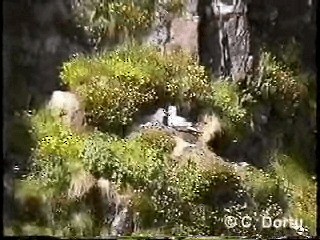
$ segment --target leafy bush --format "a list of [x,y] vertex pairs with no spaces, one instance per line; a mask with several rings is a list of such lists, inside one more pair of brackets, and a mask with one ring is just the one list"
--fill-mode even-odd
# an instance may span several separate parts
[[[73,13],[75,17],[75,21],[88,33],[91,38],[91,41],[97,46],[103,44],[105,40],[109,39],[120,40],[127,37],[131,38],[138,34],[147,30],[151,27],[155,19],[156,7],[159,1],[153,0],[117,0],[109,1],[105,0],[101,1],[94,0],[92,1],[78,0],[73,5]],[[163,5],[164,9],[172,13],[179,12],[182,8],[183,0],[176,0],[170,1]]]
[[18,211],[18,217],[21,222],[34,222],[41,225],[48,223],[48,212],[44,211],[49,209],[45,207],[46,196],[42,194],[41,190],[41,186],[39,186],[38,181],[33,180],[27,181],[15,180],[15,200]]
[[172,151],[175,145],[175,142],[172,136],[171,136],[167,133],[160,130],[154,130],[156,129],[152,130],[149,130],[141,134],[141,135],[138,139],[138,140],[141,144],[146,145],[151,148],[154,149],[159,149],[160,151],[168,153]]
[[246,172],[246,184],[253,198],[257,204],[260,210],[265,209],[268,205],[273,204],[279,204],[282,209],[286,209],[287,197],[287,190],[284,186],[283,180],[276,175],[252,168]]
[[[202,228],[207,228],[206,224],[209,224],[210,218],[203,220],[197,218],[202,205],[206,206],[206,214],[212,217],[217,214],[212,208],[218,206],[222,202],[213,197],[219,188],[221,192],[225,191],[218,187],[224,182],[229,190],[236,196],[237,188],[240,187],[239,182],[234,172],[227,168],[217,165],[212,169],[204,169],[196,163],[196,159],[189,159],[186,164],[180,165],[169,159],[169,154],[172,148],[172,142],[165,133],[155,132],[152,131],[132,140],[125,140],[112,136],[97,132],[91,135],[86,142],[84,157],[84,161],[88,170],[98,176],[103,176],[117,183],[120,188],[124,188],[128,184],[136,190],[133,199],[133,207],[139,215],[140,223],[142,227],[165,227],[170,234],[182,234],[184,230],[194,234],[212,232],[212,228],[205,230]],[[199,225],[193,223],[196,221],[206,221]]]
[[108,139],[103,133],[95,133],[86,142],[86,146],[84,156],[84,161],[87,169],[94,173],[94,175],[99,175],[121,184],[129,184],[135,188],[146,184],[154,177],[161,177],[161,170],[164,164],[164,159],[159,157],[159,149],[154,149],[149,147],[138,140],[128,141],[116,138],[113,140]]
[[276,109],[277,113],[280,117],[289,117],[294,114],[296,109],[306,96],[307,91],[305,85],[297,81],[296,76],[288,67],[279,61],[269,52],[263,51],[260,57],[260,61],[259,72],[253,81],[249,82],[244,91],[243,98],[247,100],[247,103],[253,103],[257,101],[261,102],[266,101],[272,104],[272,106]]
[[204,68],[197,65],[186,53],[180,52],[170,56],[163,56],[154,49],[150,47],[139,47],[134,47],[121,49],[111,53],[93,57],[79,57],[71,60],[63,65],[63,69],[61,73],[61,77],[64,83],[68,84],[72,90],[78,93],[84,99],[87,113],[93,124],[102,128],[114,124],[126,125],[131,123],[135,113],[145,106],[151,106],[160,101],[166,101],[175,100],[180,102],[196,98],[200,100],[205,100],[210,94],[210,88],[208,84],[208,79],[205,74]]
[[181,103],[184,102],[195,101],[200,106],[212,108],[218,110],[230,127],[233,125],[244,125],[247,121],[247,116],[246,111],[241,105],[238,95],[240,94],[237,86],[230,83],[221,82],[211,83],[208,78],[203,67],[196,64],[192,57],[185,53],[180,51],[170,55],[164,56],[151,47],[135,46],[129,46],[114,52],[101,54],[100,56],[88,57],[81,56],[64,63],[61,75],[63,82],[80,95],[84,100],[90,124],[97,126],[102,130],[112,130],[116,133],[122,131],[122,126],[131,124],[136,113],[149,106],[153,106],[158,103],[171,102]]
[[46,191],[54,190],[51,194],[60,193],[67,189],[72,175],[83,168],[81,161],[84,148],[84,140],[82,136],[72,132],[70,128],[64,125],[53,117],[50,112],[41,109],[38,113],[32,116],[31,121],[33,125],[33,130],[35,135],[38,140],[36,149],[34,149],[33,156],[32,172],[29,176],[30,179],[37,179]]
[[249,123],[250,111],[244,107],[241,101],[241,92],[237,84],[231,82],[223,81],[219,81],[212,84],[212,98],[211,103],[207,104],[217,111],[222,118],[222,121],[226,135],[226,140],[230,141],[235,138],[238,139],[244,136]]
[[[35,165],[29,177],[25,181],[31,184],[36,182],[42,194],[46,194],[47,208],[53,210],[53,216],[48,215],[49,220],[44,220],[45,224],[58,233],[67,236],[91,235],[95,234],[91,228],[95,223],[93,217],[79,212],[81,202],[75,202],[67,198],[66,194],[74,175],[84,169],[96,177],[103,177],[114,181],[121,190],[129,186],[134,189],[132,204],[142,229],[155,228],[162,229],[164,233],[178,235],[192,234],[213,235],[220,234],[225,231],[225,227],[221,221],[228,211],[240,217],[244,214],[252,213],[252,209],[242,209],[237,207],[245,198],[247,190],[243,188],[243,183],[249,187],[248,191],[258,205],[256,212],[266,212],[266,214],[283,214],[286,206],[283,202],[285,193],[282,182],[278,178],[255,171],[249,172],[247,178],[243,182],[234,169],[218,162],[213,162],[208,165],[202,165],[201,160],[195,157],[185,156],[181,162],[176,162],[170,159],[169,155],[174,145],[173,139],[166,133],[156,130],[148,131],[131,140],[125,140],[116,136],[96,131],[87,135],[78,135],[49,116],[44,112],[40,112],[32,118],[38,138],[38,146],[35,152]],[[235,230],[229,234],[244,234],[252,236],[257,232],[246,230]],[[54,219],[54,227],[49,224],[50,218]],[[215,161],[211,158],[208,162]]]
[[213,106],[218,106],[222,109],[220,111],[225,113],[225,116],[229,119],[235,124],[240,121],[243,121],[246,115],[246,111],[247,110],[242,107],[240,102],[239,95],[240,92],[236,85],[232,83],[223,81],[225,82],[218,82],[214,83],[212,87],[213,89]]
[[[274,161],[271,168],[267,171],[258,170],[252,167],[247,170],[244,181],[252,198],[257,206],[256,214],[251,214],[251,216],[258,214],[257,216],[270,216],[272,219],[284,217],[290,217],[296,219],[302,219],[305,230],[302,234],[315,234],[316,191],[316,183],[297,163],[293,158],[279,153],[275,153],[271,156]],[[270,229],[267,231],[266,229],[259,232],[265,236],[275,236],[281,233],[275,229]],[[292,230],[290,234],[293,234]]]
[[295,218],[299,219],[303,219],[303,224],[308,227],[311,234],[314,235],[316,228],[316,188],[317,188],[315,179],[303,170],[299,165],[297,160],[290,156],[282,154],[276,154],[272,157],[274,157],[273,170],[280,178],[285,179],[285,184],[291,199],[290,204],[290,212]]

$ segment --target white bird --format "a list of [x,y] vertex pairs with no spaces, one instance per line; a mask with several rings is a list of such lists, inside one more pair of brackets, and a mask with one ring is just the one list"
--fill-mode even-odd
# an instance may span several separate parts
[[16,164],[13,168],[14,171],[19,171],[20,169],[21,168],[17,165]]
[[167,114],[165,110],[166,109],[160,108],[153,114],[149,115],[143,117],[141,122],[143,123],[139,126],[148,126],[159,125],[164,124],[164,119],[167,115]]
[[246,162],[240,162],[237,164],[241,167],[249,167],[247,166],[251,165]]
[[187,121],[186,119],[182,117],[177,115],[177,107],[175,106],[169,106],[168,109],[168,125],[169,127],[178,128],[185,128],[192,131],[199,132],[196,128],[194,128],[192,123]]

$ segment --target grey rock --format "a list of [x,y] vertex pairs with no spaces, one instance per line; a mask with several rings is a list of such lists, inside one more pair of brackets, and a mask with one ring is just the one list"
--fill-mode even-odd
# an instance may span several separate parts
[[186,148],[193,148],[197,146],[196,144],[193,144],[186,141],[182,138],[177,136],[174,137],[176,144],[176,145],[174,149],[173,148],[172,156],[174,157],[178,157],[185,153]]
[[156,17],[153,29],[152,28],[151,32],[147,38],[146,42],[153,45],[157,45],[161,47],[165,47],[163,46],[169,41],[170,35],[170,29],[171,19],[169,13],[167,12],[162,4],[157,4],[156,9],[156,14],[155,12]]
[[176,50],[181,50],[186,51],[193,55],[193,56],[197,57],[198,53],[198,18],[193,18],[190,20],[182,18],[176,18],[172,20],[170,30],[170,41],[165,45],[166,51],[167,54]]
[[127,207],[124,207],[115,217],[111,225],[111,235],[115,236],[119,236],[128,235],[132,233],[133,229],[133,218],[132,214]]
[[248,56],[250,51],[250,35],[247,17],[247,6],[244,1],[238,0],[240,1],[228,1],[227,5],[224,1],[201,2],[199,8],[201,20],[199,27],[199,33],[201,37],[199,40],[199,46],[200,62],[211,70],[216,77],[230,77],[235,81],[243,79],[246,77],[247,69],[246,64],[248,60]]
[[186,4],[186,8],[187,14],[188,14],[194,17],[194,16],[198,16],[198,10],[197,12],[198,4],[199,0],[189,0]]
[[85,121],[85,117],[84,110],[81,105],[81,103],[79,100],[78,96],[70,92],[64,91],[54,91],[49,102],[48,101],[47,108],[54,111],[57,111],[60,115],[60,116],[65,124],[75,127],[77,129],[81,129],[84,125]]
[[[26,92],[32,95],[31,107],[34,108],[41,106],[51,92],[60,88],[60,84],[59,73],[62,62],[66,61],[72,53],[88,51],[89,44],[86,37],[77,27],[71,19],[72,17],[70,4],[71,0],[65,1],[61,0],[55,1],[39,1],[35,2],[27,1],[23,1],[15,2],[5,1],[3,6],[4,8],[4,57],[3,61],[5,64],[5,89],[4,93],[5,99],[9,99],[6,103],[6,110],[12,110],[18,108],[26,109],[30,107]],[[28,89],[32,87],[37,90],[31,93]]]

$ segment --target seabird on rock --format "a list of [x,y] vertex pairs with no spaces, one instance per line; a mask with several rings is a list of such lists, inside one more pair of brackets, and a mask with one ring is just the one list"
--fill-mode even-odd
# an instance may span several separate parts
[[165,109],[161,108],[159,108],[155,113],[150,115],[144,116],[142,120],[142,124],[140,124],[140,127],[159,126],[164,125],[164,120],[167,115]]
[[191,131],[195,132],[199,132],[199,130],[195,128],[194,128],[192,123],[187,121],[186,119],[182,117],[177,115],[177,107],[175,106],[169,106],[168,109],[168,125],[169,127],[178,128],[185,128]]

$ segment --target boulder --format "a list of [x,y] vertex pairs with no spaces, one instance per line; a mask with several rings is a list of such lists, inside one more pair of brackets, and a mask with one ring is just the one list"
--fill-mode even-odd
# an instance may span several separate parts
[[221,135],[222,131],[222,127],[220,121],[216,115],[214,114],[205,114],[204,116],[203,114],[202,120],[198,123],[198,127],[199,129],[202,133],[200,137],[199,138],[199,142],[204,145],[206,145],[215,140],[216,137],[217,139],[217,136]]
[[52,95],[50,100],[47,105],[47,108],[52,111],[53,114],[58,116],[62,121],[64,123],[78,130],[82,129],[84,125],[85,121],[85,113],[83,108],[81,102],[76,94],[66,91],[54,91]]
[[190,143],[186,141],[182,138],[177,136],[174,136],[175,144],[175,146],[171,155],[174,159],[174,157],[178,157],[184,154],[185,149],[188,148],[192,148],[196,146],[195,144]]
[[111,225],[111,235],[116,236],[118,236],[131,235],[133,231],[133,215],[129,208],[127,207],[123,207],[117,215],[115,215],[114,219]]
[[166,44],[165,49],[166,47],[166,53],[169,53],[176,50],[181,50],[186,51],[193,55],[193,56],[197,56],[198,54],[198,19],[196,18],[192,19],[177,18],[173,19],[171,23],[170,34],[170,42]]

